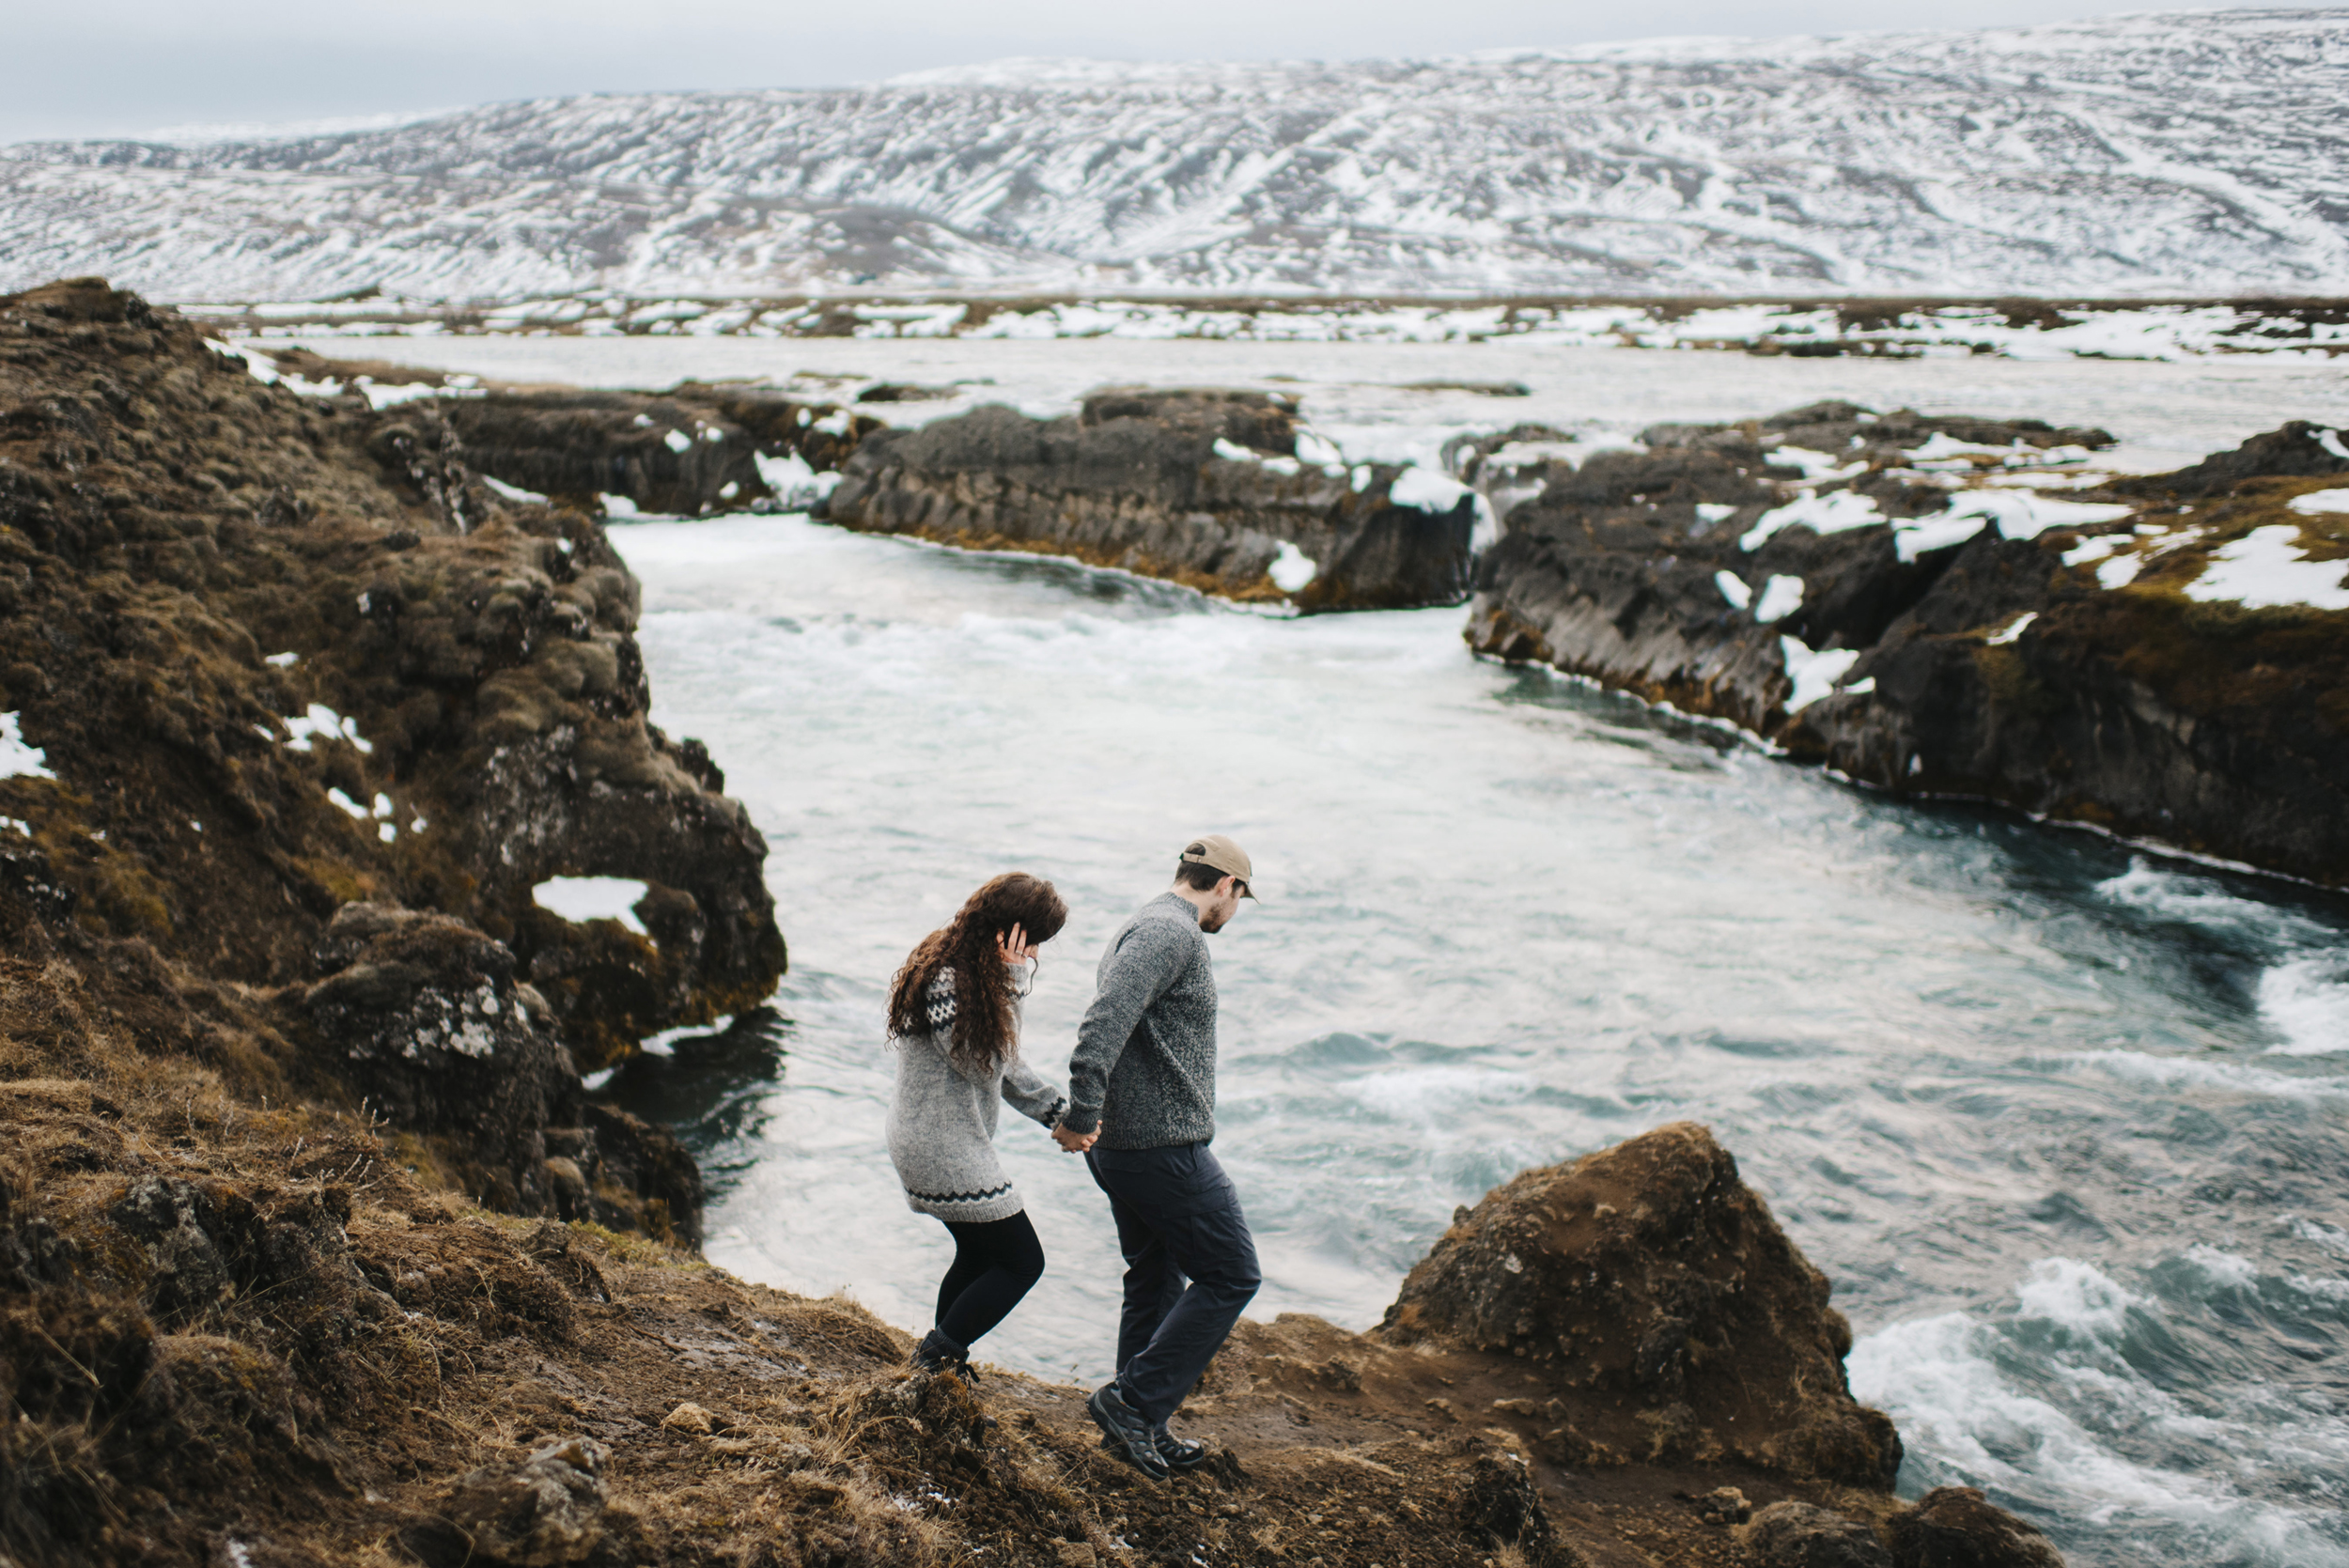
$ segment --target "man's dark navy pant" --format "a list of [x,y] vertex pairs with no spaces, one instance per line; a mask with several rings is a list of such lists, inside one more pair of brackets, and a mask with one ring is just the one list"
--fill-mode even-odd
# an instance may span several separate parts
[[1094,1149],[1085,1156],[1096,1181],[1110,1199],[1127,1269],[1117,1352],[1118,1382],[1124,1400],[1154,1424],[1168,1420],[1206,1368],[1262,1282],[1253,1242],[1234,1187],[1204,1141],[1142,1150]]

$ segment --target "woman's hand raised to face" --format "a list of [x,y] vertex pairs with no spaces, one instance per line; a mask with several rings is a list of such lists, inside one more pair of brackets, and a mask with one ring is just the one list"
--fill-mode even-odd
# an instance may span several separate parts
[[1007,933],[999,933],[997,939],[999,953],[1006,966],[1025,966],[1035,957],[1037,949],[1026,940],[1023,925],[1016,923]]

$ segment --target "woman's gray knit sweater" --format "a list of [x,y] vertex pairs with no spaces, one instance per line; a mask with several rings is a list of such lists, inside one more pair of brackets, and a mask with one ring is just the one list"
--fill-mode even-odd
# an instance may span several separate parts
[[927,1029],[897,1039],[898,1071],[887,1125],[890,1154],[911,1209],[955,1222],[988,1222],[1005,1219],[1023,1210],[1023,1201],[997,1160],[992,1145],[1001,1100],[1050,1128],[1066,1110],[1066,1097],[1022,1062],[1016,1053],[995,1072],[973,1074],[957,1065],[949,1055],[956,1003],[951,970],[944,970],[926,991],[925,1013]]

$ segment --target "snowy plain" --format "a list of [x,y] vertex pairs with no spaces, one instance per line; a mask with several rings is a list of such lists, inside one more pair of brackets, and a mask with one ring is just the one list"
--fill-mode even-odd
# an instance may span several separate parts
[[[504,382],[661,389],[687,379],[759,380],[844,401],[878,382],[910,383],[946,392],[937,400],[864,405],[860,410],[896,424],[925,423],[997,401],[1042,417],[1070,412],[1092,388],[1128,384],[1237,386],[1296,395],[1313,429],[1338,444],[1346,460],[1413,461],[1433,469],[1446,439],[1534,423],[1563,430],[1588,443],[1627,439],[1654,421],[1750,418],[1824,399],[1847,399],[1882,411],[1902,408],[2104,427],[2123,443],[2096,465],[2147,473],[2186,463],[2295,418],[2349,426],[2349,361],[2242,355],[2156,361],[1767,357],[1723,351],[1552,345],[1503,337],[1481,342],[1268,342],[1199,339],[748,338],[484,335],[275,338],[264,344],[455,371]],[[1491,396],[1478,385],[1522,386],[1526,396]]]

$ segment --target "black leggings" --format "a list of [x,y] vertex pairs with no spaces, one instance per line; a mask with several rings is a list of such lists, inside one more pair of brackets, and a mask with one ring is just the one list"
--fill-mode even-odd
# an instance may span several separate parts
[[943,1221],[956,1241],[957,1255],[940,1288],[936,1321],[939,1331],[965,1350],[1006,1317],[1042,1276],[1046,1257],[1024,1210],[1001,1220],[978,1223]]

